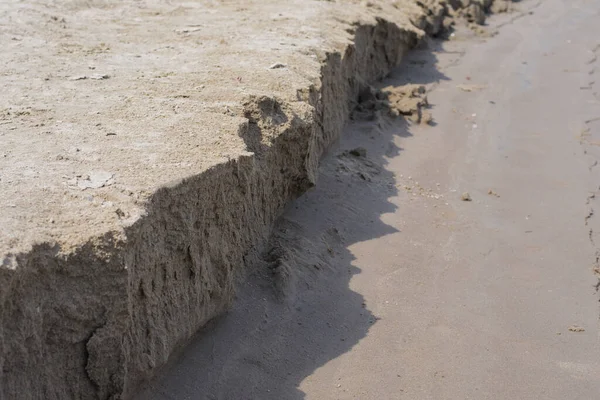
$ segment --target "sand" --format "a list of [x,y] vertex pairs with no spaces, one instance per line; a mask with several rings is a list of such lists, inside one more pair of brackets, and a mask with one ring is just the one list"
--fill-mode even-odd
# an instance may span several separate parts
[[[403,88],[407,84],[424,85],[434,123],[427,125],[385,115],[348,121],[341,136],[321,162],[318,185],[289,206],[277,223],[268,248],[256,261],[252,276],[241,284],[233,309],[200,334],[139,398],[145,400],[201,399],[352,399],[503,400],[526,399],[595,399],[600,391],[600,360],[597,280],[598,268],[598,137],[600,133],[598,83],[599,3],[582,0],[545,0],[519,3],[520,12],[491,18],[486,29],[499,33],[481,38],[459,28],[448,42],[433,42],[408,54],[401,66],[375,88]],[[460,199],[466,191],[472,201]]]
[[0,274],[0,387],[4,398],[43,399],[114,399],[131,397],[199,328],[231,307],[235,294],[235,279],[243,279],[254,256],[267,246],[273,224],[289,203],[317,183],[319,158],[337,140],[361,90],[386,75],[427,35],[437,35],[459,16],[478,23],[491,1],[462,1],[449,6],[437,1],[349,1],[223,2],[95,1],[49,2],[31,1],[0,4],[0,81],[5,93],[0,99],[0,248],[2,259]]

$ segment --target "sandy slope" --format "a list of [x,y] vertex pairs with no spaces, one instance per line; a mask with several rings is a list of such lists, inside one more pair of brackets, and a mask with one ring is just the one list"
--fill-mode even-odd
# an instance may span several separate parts
[[358,1],[184,1],[134,0],[13,1],[0,3],[0,209],[0,394],[8,399],[127,398],[206,322],[229,309],[235,294],[234,282],[265,244],[274,222],[287,204],[315,184],[319,157],[338,136],[364,84],[384,77],[425,34],[435,34],[457,14],[479,22],[490,0],[451,1],[461,12],[453,12],[448,3],[436,0]]
[[[598,64],[600,4],[592,1],[547,0],[520,4],[534,13],[515,14],[491,21],[500,34],[488,39],[474,38],[461,30],[451,41],[416,52],[382,85],[427,84],[435,126],[418,126],[399,120],[356,121],[347,125],[342,139],[323,162],[317,187],[290,206],[279,222],[268,251],[257,265],[254,279],[243,284],[233,311],[197,338],[176,363],[138,398],[159,400],[194,399],[596,399],[600,390],[600,353],[596,281],[598,230],[594,211],[599,179],[597,141],[599,130]],[[366,157],[351,156],[347,150],[365,147]],[[462,192],[468,192],[472,201],[461,201]]]

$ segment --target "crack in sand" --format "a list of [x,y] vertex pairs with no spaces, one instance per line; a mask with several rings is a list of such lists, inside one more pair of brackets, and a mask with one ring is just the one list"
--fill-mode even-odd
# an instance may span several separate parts
[[594,212],[593,208],[590,208],[590,209],[587,216],[585,218],[585,225],[588,226],[588,223],[589,219],[593,217],[594,216]]
[[[590,51],[591,55],[590,59],[585,64],[590,66],[588,74],[591,78],[587,85],[580,88],[584,90],[594,90],[596,82],[595,77],[597,70],[598,59],[600,54],[600,42]],[[583,155],[589,155],[586,147],[593,146],[600,146],[600,143],[590,139],[592,135],[592,129],[591,124],[600,120],[600,116],[588,119],[584,121],[585,127],[580,135],[580,143],[583,149]],[[592,269],[594,274],[597,278],[597,282],[594,286],[596,292],[600,292],[600,250],[596,244],[594,238],[594,230],[591,226],[588,233],[589,240],[592,246],[595,250],[595,258]],[[589,207],[589,211],[585,218],[585,227],[589,226],[590,222],[594,216],[594,208],[591,206],[593,201],[595,201],[599,188],[586,197],[586,203]],[[588,167],[589,172],[592,174],[600,162],[596,159]],[[597,92],[591,93],[596,99],[600,99]]]
[[511,24],[524,17],[530,15],[532,15],[534,10],[541,6],[542,2],[544,1],[540,0],[526,10],[522,11],[517,14],[512,18],[509,20],[496,26],[496,29],[498,29]]
[[[584,121],[584,127],[578,137],[583,150],[584,155],[589,154],[585,146],[596,146],[600,144],[590,139],[591,135],[591,129],[590,124],[596,121],[600,121],[600,116],[591,118]],[[586,65],[592,65],[591,69],[588,71],[588,75],[594,75],[596,70],[595,64],[598,62],[598,54],[600,51],[600,44],[597,44],[590,52],[592,53],[592,57],[586,63]],[[593,193],[586,198],[586,205],[589,205],[591,201],[595,199],[597,190],[590,192]],[[595,160],[587,167],[590,172],[599,164],[598,160]],[[586,87],[582,87],[582,89],[593,89],[596,81],[590,81]],[[593,214],[593,209],[590,209],[590,213],[586,218],[586,224]]]

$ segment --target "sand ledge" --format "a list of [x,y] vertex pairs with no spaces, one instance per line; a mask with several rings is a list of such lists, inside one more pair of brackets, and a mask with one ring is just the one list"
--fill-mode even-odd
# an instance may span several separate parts
[[[358,94],[365,84],[384,77],[425,34],[438,34],[452,11],[434,0],[403,9],[375,1],[368,4],[368,17],[355,22],[362,5],[352,3],[344,17],[353,24],[332,23],[330,13],[320,18],[332,29],[344,29],[343,35],[315,50],[319,64],[305,81],[295,78],[278,92],[263,85],[251,94],[236,92],[235,101],[226,105],[225,122],[213,116],[207,126],[224,131],[222,140],[235,143],[211,158],[210,163],[181,168],[169,182],[154,180],[133,200],[122,200],[112,189],[128,189],[117,184],[97,188],[105,200],[88,218],[104,221],[86,228],[86,192],[76,200],[84,212],[50,222],[60,226],[59,234],[49,233],[24,239],[2,240],[3,266],[0,270],[1,306],[0,340],[1,392],[3,398],[42,399],[76,398],[89,399],[127,399],[167,361],[170,355],[211,319],[227,310],[233,300],[235,279],[243,274],[244,257],[252,248],[260,248],[268,238],[271,227],[286,205],[316,183],[319,159],[328,146],[338,138]],[[491,1],[453,2],[473,10],[491,7]],[[76,176],[75,185],[93,183],[91,176]],[[179,157],[179,164],[189,156],[203,155],[194,151]],[[292,67],[288,59],[273,71]],[[80,226],[69,228],[68,222],[78,221]],[[292,60],[296,49],[285,54]],[[73,82],[98,80],[94,78],[73,80]],[[30,107],[27,115],[38,112]],[[60,236],[70,229],[67,239]],[[195,33],[189,30],[177,34]]]

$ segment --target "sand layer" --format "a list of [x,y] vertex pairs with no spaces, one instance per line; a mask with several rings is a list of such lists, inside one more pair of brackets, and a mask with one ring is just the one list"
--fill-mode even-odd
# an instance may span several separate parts
[[273,225],[285,205],[316,184],[318,160],[339,134],[365,85],[385,76],[426,35],[440,34],[457,15],[480,24],[491,5],[501,10],[507,2],[475,1],[224,1],[180,2],[142,1],[31,1],[0,4],[0,85],[5,89],[0,101],[0,253],[0,399],[127,399],[168,360],[169,356],[212,318],[227,310],[233,301],[235,280],[244,276],[244,255],[266,243]]

